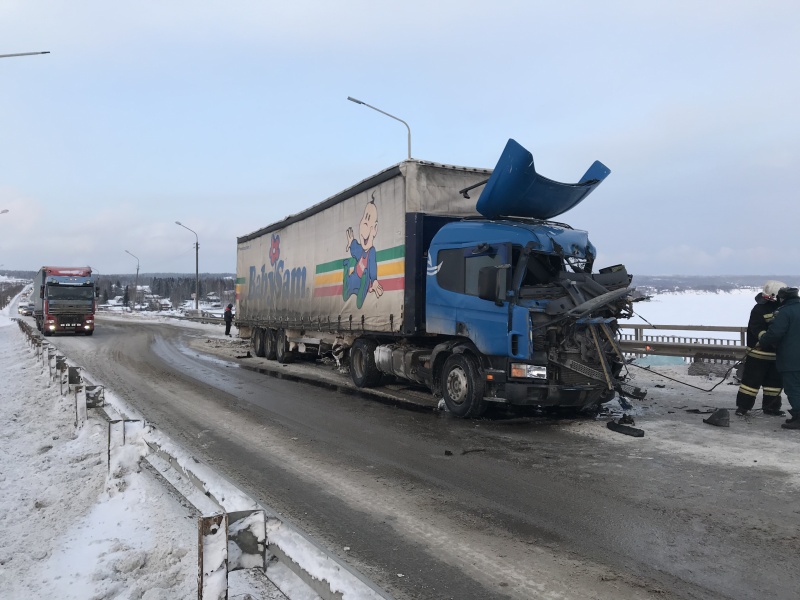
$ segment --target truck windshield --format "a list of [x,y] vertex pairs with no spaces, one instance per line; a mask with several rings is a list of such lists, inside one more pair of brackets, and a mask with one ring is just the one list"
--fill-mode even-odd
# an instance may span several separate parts
[[[525,287],[549,284],[557,280],[559,276],[564,270],[563,260],[558,255],[535,252],[531,252],[526,263],[526,268],[521,283],[521,287]],[[515,271],[523,250],[521,246],[514,246],[512,250],[513,259],[512,264]]]
[[50,285],[47,289],[47,295],[49,299],[60,300],[92,300],[94,297],[94,287],[88,287],[54,286]]

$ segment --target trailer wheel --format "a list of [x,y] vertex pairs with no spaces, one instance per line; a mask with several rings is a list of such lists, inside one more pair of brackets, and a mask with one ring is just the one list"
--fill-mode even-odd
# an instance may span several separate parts
[[350,360],[350,368],[351,378],[355,385],[360,388],[366,388],[376,386],[380,379],[381,373],[377,368],[375,361],[375,352],[377,345],[374,341],[363,338],[358,338],[354,343],[349,352]]
[[251,342],[254,352],[256,356],[263,357],[265,356],[264,341],[264,329],[257,327],[252,329],[251,338]]
[[452,354],[445,362],[441,377],[441,387],[445,403],[449,411],[459,417],[472,418],[478,417],[486,410],[486,405],[483,399],[485,386],[480,374],[480,370],[476,360],[472,356],[463,354]]
[[276,360],[276,350],[277,346],[276,335],[276,331],[269,328],[265,330],[264,335],[265,357],[269,360]]
[[294,360],[294,353],[289,351],[285,329],[278,329],[276,336],[276,359],[283,364],[288,364]]

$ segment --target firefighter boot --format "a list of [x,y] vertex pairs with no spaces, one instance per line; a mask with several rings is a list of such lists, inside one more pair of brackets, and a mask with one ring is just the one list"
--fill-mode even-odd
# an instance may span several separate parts
[[790,415],[791,413],[792,418],[788,419],[781,427],[785,429],[800,429],[800,410],[789,410]]
[[780,394],[777,395],[764,393],[762,400],[762,411],[764,415],[779,416],[784,416],[785,412],[781,408],[781,404],[782,402]]

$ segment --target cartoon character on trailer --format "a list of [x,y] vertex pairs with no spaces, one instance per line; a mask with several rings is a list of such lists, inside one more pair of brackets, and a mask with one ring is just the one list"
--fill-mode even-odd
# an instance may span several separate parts
[[356,295],[357,308],[361,308],[368,293],[373,292],[378,299],[383,293],[383,287],[377,280],[377,252],[374,246],[374,242],[378,229],[378,213],[374,198],[366,205],[363,216],[358,227],[358,239],[355,238],[353,228],[348,228],[346,232],[347,241],[346,250],[352,256],[343,261],[343,300],[347,300],[352,295]]

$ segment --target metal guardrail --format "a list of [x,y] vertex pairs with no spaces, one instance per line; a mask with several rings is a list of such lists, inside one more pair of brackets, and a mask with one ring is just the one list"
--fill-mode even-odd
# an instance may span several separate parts
[[[644,355],[650,354],[655,355],[715,359],[739,360],[746,355],[746,327],[711,326],[672,325],[620,324],[620,348],[626,353]],[[718,338],[707,336],[680,335],[674,332],[732,333],[737,335],[730,338]],[[664,333],[646,333],[646,331],[659,331]],[[625,333],[626,330],[633,330],[633,333]]]
[[[620,324],[620,346],[624,353],[643,355],[650,354],[654,355],[729,360],[740,360],[746,355],[746,327],[717,326],[626,324]],[[173,316],[177,319],[208,323],[225,323],[223,318],[204,316]],[[736,335],[730,338],[718,338],[709,336],[678,335],[674,332],[728,333]],[[645,333],[648,331],[663,332],[663,333]],[[632,329],[632,333],[624,332]]]

